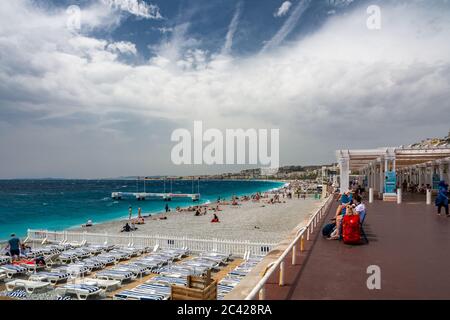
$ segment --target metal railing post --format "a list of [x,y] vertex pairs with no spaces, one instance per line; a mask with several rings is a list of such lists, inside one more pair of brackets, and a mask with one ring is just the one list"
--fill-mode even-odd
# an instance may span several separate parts
[[260,289],[259,294],[259,300],[265,300],[265,291],[264,286]]
[[281,261],[280,266],[279,280],[279,284],[280,286],[284,286],[285,283],[284,282],[285,266],[285,262],[283,261]]
[[292,248],[292,265],[295,265],[296,263],[296,246],[295,244]]

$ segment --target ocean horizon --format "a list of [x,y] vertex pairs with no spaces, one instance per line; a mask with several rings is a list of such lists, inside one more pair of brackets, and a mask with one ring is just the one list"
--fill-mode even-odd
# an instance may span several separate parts
[[173,199],[168,202],[161,199],[149,199],[142,201],[131,199],[113,200],[110,193],[114,191],[125,192],[144,192],[144,182],[127,179],[123,180],[101,179],[51,179],[14,179],[0,180],[0,240],[7,239],[12,232],[22,237],[26,235],[27,229],[37,229],[60,230],[79,227],[88,220],[98,223],[128,218],[128,210],[131,205],[134,218],[140,207],[143,215],[163,213],[167,203],[173,212],[177,206],[184,207],[216,201],[220,197],[221,199],[268,191],[281,187],[286,183],[277,181],[261,180],[202,180],[198,183],[191,180],[173,180],[172,186],[167,179],[164,190],[164,180],[153,180],[145,182],[145,192],[152,192],[193,193],[199,192],[201,196],[200,201],[194,202],[189,199]]

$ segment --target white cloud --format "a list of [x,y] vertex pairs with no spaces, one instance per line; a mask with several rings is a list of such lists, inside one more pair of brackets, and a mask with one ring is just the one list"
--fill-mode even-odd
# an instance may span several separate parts
[[[125,139],[132,131],[136,123],[118,128],[113,119],[123,119],[123,114],[152,124],[140,129],[139,137],[157,137],[161,145],[155,143],[133,168],[147,169],[152,158],[162,166],[169,155],[170,135],[161,135],[161,128],[155,129],[153,122],[189,127],[193,120],[203,119],[207,127],[228,128],[279,128],[283,146],[296,146],[282,148],[281,161],[285,163],[312,162],[318,159],[332,159],[334,148],[349,147],[362,139],[367,143],[377,144],[384,141],[406,143],[426,130],[448,130],[448,115],[450,96],[450,22],[448,10],[438,7],[418,8],[414,5],[383,6],[383,24],[381,30],[374,32],[367,29],[365,8],[359,8],[343,17],[335,15],[318,31],[305,38],[250,57],[235,57],[209,53],[202,48],[202,42],[188,35],[189,24],[177,26],[170,38],[153,48],[158,56],[145,64],[129,65],[121,61],[117,50],[118,44],[84,35],[74,35],[64,28],[64,14],[45,14],[22,0],[0,3],[0,106],[0,148],[3,154],[14,154],[20,148],[17,136],[25,143],[28,128],[36,145],[47,145],[36,129],[30,129],[36,121],[42,124],[52,120],[69,124],[61,128],[51,128],[51,137],[67,136],[66,131],[75,128],[80,137],[95,131],[96,142],[100,146],[102,139]],[[67,141],[55,141],[48,149],[49,167],[66,156],[58,152],[58,143],[63,147]],[[98,153],[98,157],[122,157],[109,141],[105,145],[111,148]],[[117,160],[109,170],[116,173],[122,171],[130,157],[123,156],[123,163]],[[83,142],[70,138],[71,149],[81,150],[80,161],[84,161]],[[0,156],[5,171],[15,167],[13,158],[4,159]],[[72,123],[75,115],[96,121]],[[152,167],[156,174],[163,167]],[[91,152],[89,162],[97,155]],[[132,43],[122,47],[133,48]]]
[[229,26],[228,29],[226,36],[226,40],[223,48],[222,51],[223,54],[229,54],[231,51],[234,36],[238,26],[239,19],[241,12],[241,8],[242,4],[240,3],[239,3],[234,14]]
[[157,30],[163,34],[170,33],[174,31],[174,28],[168,27],[160,27],[158,28],[154,28],[154,30]]
[[293,10],[293,11],[289,17],[278,31],[263,47],[262,52],[271,49],[280,45],[289,33],[291,33],[298,21],[309,6],[311,0],[300,0],[297,6]]
[[130,42],[125,41],[122,41],[118,42],[114,42],[107,45],[107,49],[110,51],[115,52],[119,52],[123,54],[129,54],[136,55],[137,52],[135,44]]
[[160,10],[158,6],[153,4],[149,4],[142,0],[100,0],[105,4],[113,9],[117,9],[125,11],[142,18],[151,19],[162,19],[162,15],[160,14]]
[[290,9],[292,5],[292,2],[288,1],[284,1],[278,9],[274,14],[275,17],[281,17],[286,15]]

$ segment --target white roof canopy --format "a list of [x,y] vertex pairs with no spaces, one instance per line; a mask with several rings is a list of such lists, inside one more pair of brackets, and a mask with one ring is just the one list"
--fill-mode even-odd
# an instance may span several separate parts
[[398,170],[407,169],[419,166],[433,165],[437,165],[450,162],[450,147],[421,148],[387,147],[382,148],[361,150],[337,150],[336,154],[339,163],[339,159],[348,159],[350,168],[349,168],[352,172],[361,171],[372,165],[375,166],[380,162],[386,159],[395,160],[396,168]]

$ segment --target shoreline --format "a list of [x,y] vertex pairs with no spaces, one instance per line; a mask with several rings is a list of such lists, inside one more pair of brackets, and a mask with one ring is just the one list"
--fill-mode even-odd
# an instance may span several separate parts
[[[322,201],[315,199],[298,199],[294,197],[290,199],[280,197],[280,203],[269,204],[269,199],[274,197],[275,193],[267,193],[269,197],[256,201],[251,200],[239,201],[239,205],[219,204],[220,211],[211,210],[216,207],[216,202],[208,205],[199,205],[207,208],[207,214],[196,216],[194,211],[175,211],[144,217],[145,224],[136,224],[137,230],[130,232],[120,232],[125,223],[130,223],[129,219],[125,219],[95,224],[90,227],[80,227],[69,230],[73,232],[106,233],[110,235],[124,235],[129,234],[142,235],[184,236],[189,238],[235,240],[259,242],[270,242],[277,243],[281,241],[298,225],[309,218],[312,213],[319,207]],[[213,213],[219,217],[220,223],[212,223]]]
[[[82,214],[78,219],[76,214],[66,218],[52,218],[47,221],[41,221],[37,223],[24,223],[23,226],[9,228],[4,230],[4,237],[1,241],[7,241],[11,232],[15,232],[20,237],[27,237],[27,229],[37,229],[57,231],[65,230],[69,231],[73,231],[79,228],[89,220],[95,224],[122,221],[128,218],[128,208],[123,204],[113,204],[108,212],[102,212],[98,213],[94,211],[90,214]],[[265,179],[261,180],[240,180],[230,179],[223,182],[240,181],[249,183],[248,187],[243,190],[238,189],[238,192],[234,193],[235,188],[225,188],[222,193],[220,189],[215,192],[207,192],[199,202],[176,201],[141,204],[132,201],[133,211],[133,217],[137,216],[137,208],[142,206],[142,214],[145,215],[157,216],[165,213],[164,207],[167,202],[173,211],[177,205],[183,208],[198,205],[206,205],[212,203],[219,197],[222,199],[229,199],[233,194],[238,196],[247,195],[257,192],[267,192],[285,187],[286,181],[272,180]],[[92,209],[88,209],[82,202],[77,207],[84,211],[92,211]],[[253,187],[252,182],[263,182],[261,185]],[[217,182],[221,182],[223,180],[218,178]],[[112,202],[109,196],[106,197]]]
[[[268,182],[278,183],[283,184],[278,187],[271,188],[263,191],[260,193],[270,193],[285,188],[290,182],[286,180],[281,181],[273,180],[266,180],[256,179],[252,180],[236,179],[228,179],[225,181],[241,181],[245,182],[249,181]],[[182,206],[178,206],[182,209],[186,209],[190,207],[202,206],[209,205],[215,203],[209,199],[202,203],[201,200],[198,202],[194,202],[190,205]],[[94,222],[94,225],[110,223],[121,221],[121,222],[128,221],[128,215],[124,215],[124,216],[99,222],[97,223]],[[143,212],[143,217],[147,218],[152,217],[159,216],[167,213],[163,210],[159,211],[149,212]],[[82,228],[83,231],[87,229],[79,225],[75,225],[62,229],[65,231],[73,231]],[[256,192],[254,191],[250,193],[247,192],[235,194],[239,197],[245,196],[249,196]],[[218,179],[211,179],[211,181],[222,181],[224,180]],[[133,214],[132,220],[136,218],[135,213]],[[228,200],[227,196],[221,200]],[[162,202],[162,206],[163,205],[170,202]]]

